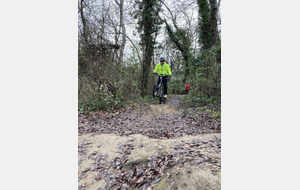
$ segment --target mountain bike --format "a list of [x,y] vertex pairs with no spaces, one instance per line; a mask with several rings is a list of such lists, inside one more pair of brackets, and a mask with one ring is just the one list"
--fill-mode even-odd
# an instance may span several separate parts
[[[164,86],[162,82],[162,77],[168,76],[166,75],[159,75],[156,73],[154,73],[158,76],[154,84],[153,91],[153,96],[154,98],[157,97],[159,98],[159,104],[163,103],[164,104],[165,104],[165,100],[166,100],[164,97],[165,93],[164,95]],[[155,96],[155,91],[157,87],[158,89],[157,93]]]

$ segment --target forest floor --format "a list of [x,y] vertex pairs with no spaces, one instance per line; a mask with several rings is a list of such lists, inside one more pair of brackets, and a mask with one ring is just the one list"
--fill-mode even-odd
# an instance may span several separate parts
[[161,190],[165,189],[192,190],[204,190],[213,189],[217,190],[221,189],[221,122],[214,120],[204,112],[194,109],[187,109],[180,105],[179,100],[182,95],[175,95],[166,100],[166,104],[138,105],[131,105],[117,111],[111,113],[103,112],[94,112],[87,115],[79,114],[78,117],[78,190],[130,189],[147,189]]

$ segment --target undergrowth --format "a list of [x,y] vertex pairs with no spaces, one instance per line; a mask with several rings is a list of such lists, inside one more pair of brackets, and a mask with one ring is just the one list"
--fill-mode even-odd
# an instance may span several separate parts
[[180,103],[185,109],[194,108],[199,111],[202,111],[206,113],[211,117],[216,120],[221,120],[221,97],[219,96],[212,96],[198,95],[194,96],[191,94],[189,94],[180,99]]
[[126,101],[122,98],[121,92],[118,92],[115,97],[110,94],[101,93],[97,92],[99,93],[94,93],[92,97],[94,97],[88,100],[82,101],[78,101],[78,113],[83,114],[88,114],[89,112],[96,111],[104,111],[117,110],[122,108],[126,105]]
[[121,95],[122,94],[117,94],[116,97],[102,95],[98,94],[100,95],[97,95],[97,98],[86,101],[78,101],[78,113],[83,114],[88,114],[89,112],[98,111],[105,111],[110,112],[118,110],[126,106],[133,104],[141,104],[148,105],[158,103],[158,99],[150,95],[143,97],[139,96],[136,98],[128,100],[123,99]]

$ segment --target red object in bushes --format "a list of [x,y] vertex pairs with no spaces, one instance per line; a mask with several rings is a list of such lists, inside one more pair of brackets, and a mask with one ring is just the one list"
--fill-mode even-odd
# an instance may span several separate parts
[[190,84],[187,84],[185,88],[185,90],[190,90]]

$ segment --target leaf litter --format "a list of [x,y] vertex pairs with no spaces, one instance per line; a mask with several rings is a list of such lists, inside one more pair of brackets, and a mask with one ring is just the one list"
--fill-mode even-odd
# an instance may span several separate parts
[[[86,155],[88,147],[90,143],[86,142],[78,145],[78,166],[84,159],[89,159],[93,160],[92,166],[87,168],[81,172],[78,181],[85,179],[87,171],[93,171],[97,172],[94,178],[96,180],[105,180],[106,184],[105,187],[99,187],[98,190],[105,189],[153,189],[159,182],[169,169],[176,165],[181,165],[190,163],[198,165],[209,164],[211,171],[220,171],[221,167],[221,157],[202,153],[201,150],[205,149],[214,150],[217,152],[221,152],[221,138],[216,137],[208,141],[191,140],[179,142],[174,141],[173,151],[166,152],[152,156],[147,158],[147,162],[140,165],[132,165],[130,169],[124,170],[123,166],[130,161],[129,155],[135,146],[134,139],[119,146],[118,156],[108,160],[108,155],[103,155],[97,151],[92,152],[90,155]],[[97,133],[95,134],[110,133],[120,136],[127,136],[133,134],[141,134],[153,139],[172,139],[188,135],[195,135],[221,132],[221,122],[209,119],[203,112],[197,111],[194,112],[197,117],[181,113],[181,112],[173,114],[165,113],[153,114],[153,106],[143,105],[134,105],[118,111],[118,114],[97,112],[88,115],[78,114],[78,134]],[[89,184],[82,184],[77,189],[82,189]],[[137,147],[140,148],[144,145],[137,142]],[[155,117],[149,117],[152,113]],[[98,149],[102,146],[98,144]],[[180,170],[180,166],[176,169]]]

